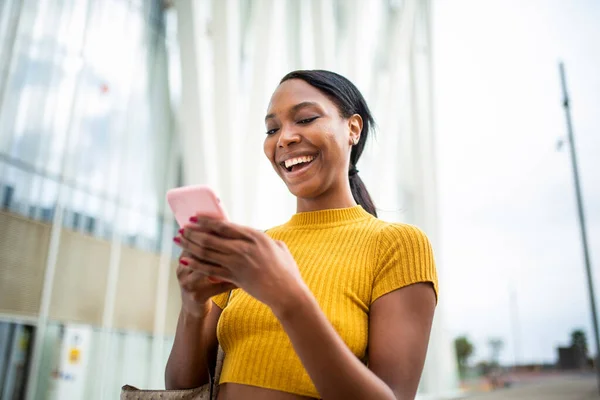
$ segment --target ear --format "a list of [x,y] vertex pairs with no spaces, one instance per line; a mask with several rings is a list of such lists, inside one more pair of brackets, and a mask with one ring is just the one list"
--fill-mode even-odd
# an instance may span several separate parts
[[354,114],[348,119],[349,137],[349,142],[350,146],[355,145],[359,141],[363,126],[363,120],[359,114]]

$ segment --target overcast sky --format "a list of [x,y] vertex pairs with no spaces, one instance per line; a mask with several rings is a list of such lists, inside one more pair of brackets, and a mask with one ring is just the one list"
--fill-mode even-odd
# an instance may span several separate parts
[[[596,288],[600,294],[600,1],[589,0],[435,0],[434,15],[436,118],[438,141],[441,220],[441,245],[438,251],[438,267],[442,270],[444,307],[447,311],[446,323],[452,335],[467,334],[476,344],[476,359],[489,357],[487,339],[494,336],[506,339],[503,362],[513,362],[516,353],[519,362],[555,361],[555,346],[568,344],[571,329],[582,327],[587,330],[589,344],[593,348],[590,313],[568,149],[556,152],[556,144],[566,133],[557,62],[562,58],[566,67],[587,217],[590,248]],[[514,286],[518,308],[517,335],[512,334],[509,287]],[[516,352],[513,344],[516,336],[519,344]]]

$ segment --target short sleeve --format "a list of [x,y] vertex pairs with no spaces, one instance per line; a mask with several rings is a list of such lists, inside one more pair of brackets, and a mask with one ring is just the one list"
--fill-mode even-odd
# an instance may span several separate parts
[[227,304],[229,296],[229,292],[224,292],[211,298],[214,303],[221,309],[224,309]]
[[371,303],[380,297],[397,289],[416,283],[431,283],[437,299],[438,293],[438,280],[432,248],[427,236],[419,229],[411,225],[399,224],[390,224],[380,232],[377,263],[375,267]]

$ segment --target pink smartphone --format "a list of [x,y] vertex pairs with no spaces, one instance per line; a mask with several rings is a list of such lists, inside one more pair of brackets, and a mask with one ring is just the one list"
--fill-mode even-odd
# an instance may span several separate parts
[[189,186],[172,189],[167,192],[167,200],[180,227],[182,227],[189,223],[191,217],[199,214],[214,218],[226,220],[228,219],[227,215],[218,197],[210,187],[205,185],[196,185],[194,186]]

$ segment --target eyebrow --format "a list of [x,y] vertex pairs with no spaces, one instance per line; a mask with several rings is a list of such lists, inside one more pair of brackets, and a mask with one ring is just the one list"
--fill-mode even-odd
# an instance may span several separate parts
[[[318,104],[319,103],[306,101],[307,102],[302,102],[297,104],[290,108],[289,113],[292,114],[303,108],[315,106],[318,106]],[[266,121],[269,119],[274,119],[276,115],[273,113],[266,115],[265,120]]]

